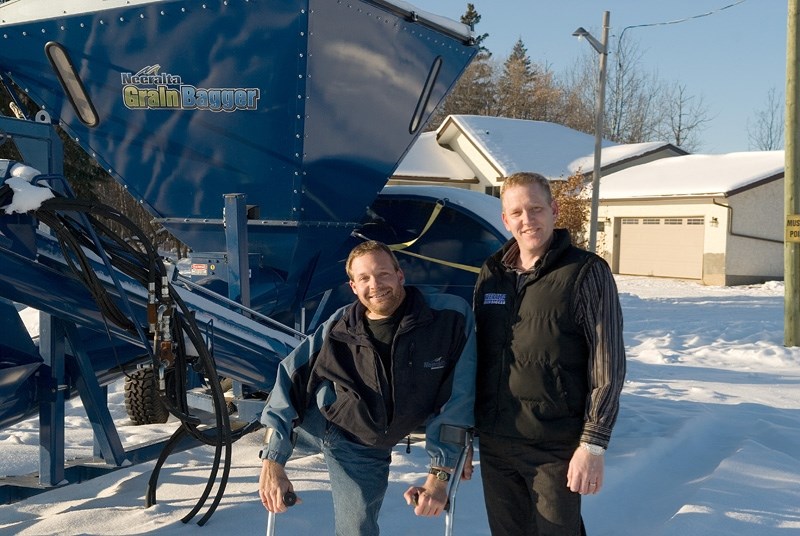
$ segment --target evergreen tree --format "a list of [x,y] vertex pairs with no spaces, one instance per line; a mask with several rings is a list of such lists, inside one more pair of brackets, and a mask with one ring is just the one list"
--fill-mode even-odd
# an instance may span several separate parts
[[496,88],[497,114],[504,117],[555,122],[563,122],[565,94],[550,69],[532,61],[522,40],[518,39],[503,65],[503,69],[498,79]]
[[497,83],[497,106],[498,115],[505,117],[523,119],[531,119],[533,114],[530,105],[534,99],[534,84],[536,75],[526,49],[521,39],[518,39],[513,48],[511,53],[504,63],[502,72]]
[[[494,68],[491,62],[491,53],[481,44],[489,35],[485,33],[475,36],[475,41],[480,47],[478,52],[455,85],[451,92],[442,104],[438,107],[427,126],[427,130],[435,130],[448,115],[460,114],[481,115],[494,115],[496,110],[495,97],[496,93]],[[481,19],[481,15],[475,10],[474,4],[468,2],[467,10],[460,20],[474,29]]]
[[[475,10],[474,4],[468,2],[467,6],[467,10],[464,15],[461,16],[460,21],[462,23],[469,26],[473,31],[481,19],[481,15]],[[475,35],[475,43],[480,46],[481,51],[491,56],[491,53],[482,45],[483,41],[489,36],[488,32],[480,35]]]

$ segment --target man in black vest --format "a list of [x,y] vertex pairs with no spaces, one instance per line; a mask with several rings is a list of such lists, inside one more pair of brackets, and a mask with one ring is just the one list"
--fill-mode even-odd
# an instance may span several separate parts
[[536,173],[517,173],[506,178],[501,189],[502,220],[513,237],[484,263],[477,281],[474,302],[478,348],[478,365],[476,403],[476,427],[480,440],[480,464],[490,528],[494,536],[576,536],[584,533],[580,512],[581,495],[598,493],[603,484],[604,454],[617,416],[625,372],[622,314],[615,283],[609,267],[599,256],[573,246],[567,229],[554,229],[558,208],[546,178]]

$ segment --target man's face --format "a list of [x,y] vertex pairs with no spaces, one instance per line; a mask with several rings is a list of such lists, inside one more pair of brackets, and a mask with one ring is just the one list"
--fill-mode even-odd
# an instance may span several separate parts
[[386,318],[395,312],[402,302],[405,296],[403,271],[395,268],[389,255],[381,250],[364,254],[352,260],[351,267],[352,279],[349,284],[354,293],[367,310],[367,316],[372,319]]
[[546,251],[553,233],[555,221],[558,211],[555,201],[548,203],[545,195],[540,186],[535,184],[514,186],[505,191],[502,198],[502,219],[507,230],[511,232],[518,244],[522,255],[526,257],[541,257]]

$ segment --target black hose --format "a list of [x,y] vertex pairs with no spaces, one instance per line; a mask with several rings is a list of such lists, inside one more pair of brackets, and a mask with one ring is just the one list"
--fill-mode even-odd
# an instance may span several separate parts
[[[210,475],[202,494],[195,506],[182,520],[184,524],[194,517],[204,505],[213,490],[222,463],[222,473],[217,491],[210,507],[198,523],[201,527],[208,521],[218,506],[224,493],[230,473],[233,441],[257,427],[251,423],[233,434],[224,396],[213,358],[193,315],[175,289],[169,287],[169,298],[179,311],[170,329],[176,355],[173,364],[175,377],[173,393],[162,397],[168,411],[182,422],[164,446],[148,482],[145,501],[147,506],[155,505],[158,476],[167,458],[184,438],[190,436],[201,443],[215,446],[215,451]],[[161,287],[166,271],[156,250],[146,235],[134,222],[118,211],[106,205],[72,198],[56,197],[44,201],[34,214],[37,218],[53,230],[68,266],[84,284],[95,300],[102,315],[126,331],[140,333],[141,328],[121,310],[98,277],[84,250],[105,255],[113,267],[147,288],[152,285],[161,297]],[[189,414],[185,378],[190,366],[185,353],[184,334],[198,351],[198,372],[205,377],[211,392],[214,410],[214,433],[200,429],[201,419]],[[127,230],[144,250],[139,250],[126,241],[101,219],[113,222]],[[158,357],[151,352],[154,369],[159,367]],[[77,221],[71,213],[82,214],[84,221]],[[148,349],[150,341],[142,340]]]
[[145,507],[148,508],[156,503],[156,490],[158,477],[161,469],[167,458],[177,446],[181,440],[185,439],[187,435],[183,425],[178,427],[164,446],[158,458],[148,481],[145,497]]
[[213,487],[219,468],[220,459],[223,447],[225,448],[225,458],[220,486],[211,506],[199,523],[204,524],[214,512],[220,501],[225,489],[230,471],[232,444],[230,433],[230,423],[223,391],[213,362],[194,318],[177,292],[171,289],[171,293],[179,309],[183,312],[182,321],[190,327],[186,332],[192,343],[198,351],[202,366],[206,369],[206,375],[211,391],[218,431],[215,447],[215,454],[210,477],[199,501],[193,510],[181,520],[185,523],[196,515],[207,499]]

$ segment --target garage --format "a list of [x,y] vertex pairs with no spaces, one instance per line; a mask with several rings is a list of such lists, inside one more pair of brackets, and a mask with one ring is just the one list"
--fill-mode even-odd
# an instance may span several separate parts
[[704,234],[705,230],[704,218],[699,216],[688,217],[626,217],[621,219],[619,238],[619,266],[618,273],[630,275],[658,276],[691,279],[703,279]]

